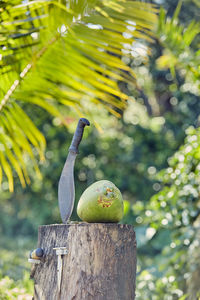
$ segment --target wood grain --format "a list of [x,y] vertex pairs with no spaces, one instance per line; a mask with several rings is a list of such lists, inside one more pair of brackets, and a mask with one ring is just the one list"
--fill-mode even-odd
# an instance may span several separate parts
[[[43,248],[45,255],[41,263],[32,267],[31,276],[35,280],[34,296],[34,300],[134,300],[135,296],[136,257],[136,245],[134,229],[131,225],[97,223],[89,224],[85,223],[75,224],[47,225],[39,227],[38,238],[38,247]],[[69,253],[63,256],[63,268],[61,288],[61,293],[58,293],[57,284],[57,258],[54,247],[67,247]]]

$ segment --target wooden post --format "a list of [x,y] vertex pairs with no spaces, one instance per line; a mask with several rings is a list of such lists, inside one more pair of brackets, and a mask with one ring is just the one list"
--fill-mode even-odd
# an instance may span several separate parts
[[[31,276],[35,281],[34,292],[34,300],[134,300],[135,296],[136,256],[136,243],[134,230],[131,225],[97,223],[81,223],[75,224],[46,225],[39,227],[38,242],[38,247],[43,248],[45,254],[43,259],[40,264],[37,264],[32,267]],[[62,279],[60,293],[58,288],[57,267],[58,258],[56,254],[55,247],[67,247],[68,253],[62,257]]]

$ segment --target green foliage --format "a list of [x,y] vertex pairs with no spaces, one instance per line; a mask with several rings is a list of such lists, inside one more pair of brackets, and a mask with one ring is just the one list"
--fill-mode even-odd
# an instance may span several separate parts
[[[161,279],[156,279],[156,269],[149,272],[145,271],[140,274],[140,285],[144,284],[152,286],[151,292],[155,295],[155,299],[159,299],[162,294],[163,299],[177,299],[186,293],[188,288],[187,283],[191,284],[189,277],[200,268],[199,258],[196,254],[196,260],[195,262],[190,259],[190,255],[194,256],[199,244],[199,222],[200,204],[199,200],[200,186],[200,130],[190,126],[187,130],[187,135],[185,142],[175,154],[168,160],[169,164],[168,168],[158,173],[157,178],[162,183],[162,188],[160,192],[156,194],[151,198],[150,202],[146,207],[146,212],[148,212],[144,218],[144,222],[148,224],[149,228],[149,233],[152,233],[151,242],[152,247],[156,247],[157,241],[157,237],[159,243],[159,235],[166,234],[167,238],[164,245],[160,245],[163,264],[158,265],[157,274]],[[193,292],[194,298],[192,298],[190,293],[190,299],[195,299],[199,291],[199,286],[193,282]],[[156,280],[156,285],[153,284]],[[147,281],[144,279],[148,277]]]
[[[180,5],[174,14],[170,16],[161,10],[157,35],[157,42],[150,64],[150,69],[146,73],[142,67],[138,68],[138,81],[143,83],[143,90],[147,93],[155,96],[150,112],[155,113],[160,112],[164,113],[166,123],[175,135],[183,134],[186,129],[187,135],[185,143],[175,155],[168,159],[169,167],[159,173],[158,177],[152,174],[159,192],[150,198],[150,204],[142,202],[138,203],[137,208],[138,215],[142,221],[143,226],[139,231],[144,237],[139,245],[138,293],[138,299],[151,299],[155,300],[184,299],[196,300],[199,292],[198,276],[199,272],[199,257],[197,247],[199,243],[198,223],[199,207],[199,175],[198,166],[199,158],[196,158],[199,148],[199,130],[188,125],[199,126],[199,88],[198,54],[197,50],[198,42],[199,24],[192,21],[187,15],[187,21],[181,25],[177,17]],[[183,5],[184,11],[179,12],[181,19],[189,9]],[[140,69],[145,75],[145,83],[141,81]],[[148,84],[148,79],[153,86],[154,94]],[[196,138],[196,144],[191,140]],[[187,39],[187,33],[191,40]]]
[[[157,208],[161,211],[159,215],[154,212],[153,221],[160,227],[162,224],[170,228],[171,226],[186,227],[196,219],[200,212],[198,206],[200,187],[199,185],[200,181],[199,170],[200,172],[200,130],[189,127],[186,132],[187,133],[187,137],[183,146],[181,146],[180,150],[174,154],[174,156],[168,159],[169,167],[158,174],[158,179],[161,180],[164,186],[161,191],[151,198],[151,205],[150,209]],[[169,213],[169,218],[165,219],[166,213]],[[172,220],[171,212],[174,215]],[[166,222],[162,221],[166,220]],[[180,233],[178,233],[179,237]]]
[[[197,81],[200,75],[200,72],[198,64],[200,53],[197,49],[190,47],[192,43],[200,32],[200,23],[195,22],[195,20],[192,20],[186,29],[185,26],[179,22],[178,17],[181,7],[181,0],[177,6],[176,10],[172,18],[167,18],[167,15],[163,8],[161,9],[157,34],[161,43],[164,47],[164,53],[157,59],[157,63],[160,68],[170,68],[172,75],[175,77],[176,73],[175,69],[177,68],[183,72],[188,78],[188,90],[195,89],[198,94],[199,84]],[[193,80],[193,84],[191,84],[191,79]]]
[[130,51],[124,52],[127,47],[131,49],[136,39],[150,39],[150,32],[156,21],[156,11],[153,5],[132,1],[109,0],[101,1],[95,0],[81,1],[35,1],[21,2],[21,0],[12,0],[8,1],[1,1],[0,6],[1,15],[0,34],[1,46],[0,51],[0,94],[1,100],[0,107],[1,121],[0,143],[1,149],[0,160],[1,164],[0,171],[0,180],[7,178],[9,183],[9,189],[13,192],[13,168],[17,173],[22,186],[30,182],[26,161],[32,159],[36,171],[39,175],[36,159],[42,160],[45,146],[45,140],[34,124],[22,108],[21,103],[36,104],[60,119],[63,124],[67,126],[62,110],[63,104],[78,115],[83,114],[91,119],[90,102],[100,107],[104,104],[111,113],[118,115],[114,108],[124,109],[128,96],[119,89],[117,81],[133,82],[133,71],[121,60],[121,56],[130,55]]
[[25,273],[24,277],[22,281],[15,282],[7,276],[2,278],[1,276],[0,279],[0,300],[14,300],[18,299],[23,300],[31,300],[32,298],[33,291],[33,287],[29,279],[29,273]]

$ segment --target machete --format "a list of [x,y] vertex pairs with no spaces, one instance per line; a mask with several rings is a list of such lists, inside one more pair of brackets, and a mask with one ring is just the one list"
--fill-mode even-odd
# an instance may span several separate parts
[[85,126],[89,126],[90,124],[88,120],[84,118],[81,118],[78,123],[77,127],[70,146],[68,155],[63,169],[61,175],[59,182],[58,189],[58,196],[59,208],[62,221],[66,224],[72,213],[74,206],[75,195],[74,178],[74,165],[76,157],[78,153],[78,147],[82,139],[84,128]]

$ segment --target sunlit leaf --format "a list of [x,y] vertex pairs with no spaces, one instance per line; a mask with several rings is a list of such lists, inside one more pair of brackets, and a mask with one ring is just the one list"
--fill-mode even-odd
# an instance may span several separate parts
[[[157,19],[155,6],[146,3],[134,1],[107,0],[103,1],[95,0],[81,1],[48,1],[44,0],[24,2],[20,0],[12,0],[0,3],[2,8],[0,30],[0,108],[2,132],[2,137],[7,134],[10,139],[10,148],[5,145],[5,151],[1,159],[2,167],[9,181],[10,190],[13,190],[12,167],[16,171],[23,186],[30,181],[28,176],[26,167],[22,156],[28,155],[35,167],[37,173],[39,174],[35,152],[39,155],[40,160],[44,160],[45,139],[25,112],[23,103],[40,106],[54,116],[59,118],[62,124],[66,125],[65,117],[60,106],[65,105],[80,115],[91,116],[88,107],[88,103],[94,103],[99,106],[104,105],[109,112],[119,117],[118,109],[123,110],[129,97],[119,90],[118,81],[122,81],[135,85],[134,71],[122,61],[121,57],[126,55],[132,57],[131,52],[134,48],[134,44],[139,40],[151,40],[153,28]],[[124,52],[128,45],[130,51]]]

